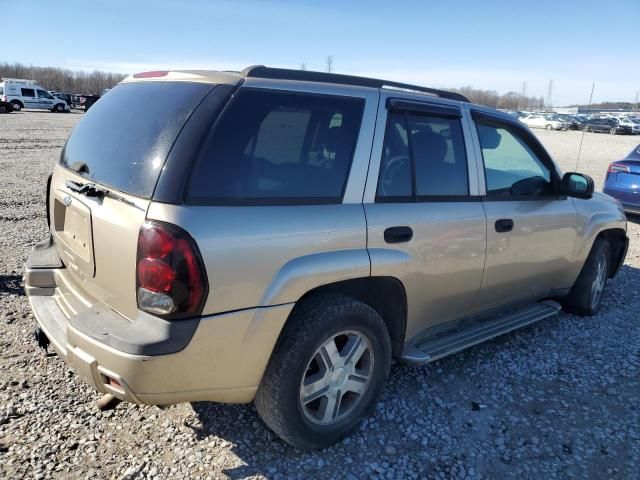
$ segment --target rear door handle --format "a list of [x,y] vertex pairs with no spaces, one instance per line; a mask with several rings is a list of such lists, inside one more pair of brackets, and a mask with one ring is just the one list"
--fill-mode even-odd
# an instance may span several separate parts
[[390,244],[407,242],[411,240],[413,236],[413,231],[410,227],[406,226],[396,226],[387,228],[384,232],[384,238],[385,242]]
[[496,232],[504,233],[505,232],[509,232],[513,230],[514,224],[513,220],[511,219],[500,219],[495,222],[495,228]]

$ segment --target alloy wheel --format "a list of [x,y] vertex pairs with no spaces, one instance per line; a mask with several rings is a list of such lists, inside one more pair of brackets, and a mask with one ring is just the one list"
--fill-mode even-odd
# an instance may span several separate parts
[[607,264],[606,259],[603,254],[598,261],[596,269],[596,274],[594,280],[592,284],[591,293],[591,305],[592,309],[596,309],[600,302],[605,286],[607,277],[606,268]]
[[322,425],[331,425],[353,412],[366,393],[370,384],[374,366],[373,348],[366,336],[359,332],[350,330],[341,332],[331,337],[320,346],[313,355],[308,365],[300,385],[300,403],[301,409],[306,419],[315,424]]

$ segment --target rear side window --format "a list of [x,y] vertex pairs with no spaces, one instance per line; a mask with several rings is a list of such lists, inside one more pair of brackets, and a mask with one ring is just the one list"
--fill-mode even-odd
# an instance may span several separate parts
[[377,196],[380,201],[411,201],[411,196],[418,200],[427,200],[431,197],[456,197],[469,195],[467,160],[463,134],[459,118],[448,118],[422,113],[392,111],[389,116],[379,176]]
[[35,91],[34,89],[25,88],[21,88],[21,95],[24,97],[34,97],[36,96]]
[[345,187],[358,135],[365,100],[355,98],[253,89],[240,90],[203,146],[189,184],[188,200],[193,203],[236,205],[327,203],[340,203]]
[[62,155],[61,164],[78,172],[90,179],[130,194],[146,198],[150,198],[169,151],[189,116],[195,108],[212,89],[212,85],[187,82],[141,82],[118,85],[92,106],[72,132]]

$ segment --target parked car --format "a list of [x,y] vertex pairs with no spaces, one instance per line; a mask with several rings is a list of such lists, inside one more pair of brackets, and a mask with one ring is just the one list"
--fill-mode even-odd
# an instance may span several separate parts
[[624,126],[631,128],[631,133],[636,134],[640,134],[640,122],[637,122],[629,118],[621,117],[616,120],[619,125]]
[[4,95],[4,86],[0,85],[0,113],[10,113],[13,111],[13,107],[10,102],[9,103]]
[[70,108],[76,109],[80,107],[79,97],[73,94],[61,92],[51,92],[54,96],[61,99],[65,101]]
[[44,109],[60,113],[69,111],[69,107],[65,101],[59,98],[55,97],[49,92],[37,85],[35,81],[30,80],[3,78],[0,83],[0,87],[4,93],[0,100],[11,103],[13,111],[19,111],[24,108],[39,109]]
[[382,80],[258,66],[239,72],[148,72],[129,77],[110,91],[75,127],[47,184],[49,237],[33,249],[25,267],[25,290],[37,322],[36,336],[43,347],[49,345],[98,391],[132,403],[164,405],[191,401],[254,402],[261,417],[280,437],[299,448],[321,448],[337,443],[373,411],[389,372],[391,358],[420,366],[557,313],[561,307],[587,317],[598,311],[606,284],[623,263],[628,242],[625,215],[618,201],[593,191],[593,180],[579,173],[562,174],[536,137],[513,116],[471,103],[460,94]]
[[565,114],[556,114],[557,119],[566,123],[568,128],[574,130],[582,130],[583,126],[582,120],[577,117],[571,115]]
[[633,133],[632,128],[628,126],[620,124],[616,119],[610,118],[592,118],[585,123],[584,130],[588,132],[594,132],[609,133],[613,135],[618,134],[629,134]]
[[606,175],[603,192],[619,200],[627,212],[640,215],[640,145],[638,145],[623,159],[610,164]]
[[548,115],[533,114],[528,116],[518,119],[523,123],[531,128],[544,128],[548,130],[567,130],[568,126],[566,122],[563,121]]

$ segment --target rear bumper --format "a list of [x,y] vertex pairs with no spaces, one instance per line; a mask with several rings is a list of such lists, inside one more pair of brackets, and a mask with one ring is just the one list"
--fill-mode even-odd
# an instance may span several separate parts
[[[167,321],[152,322],[146,321],[144,315],[131,322],[103,305],[90,305],[83,311],[67,316],[60,306],[60,296],[64,294],[57,283],[64,281],[65,269],[43,261],[42,251],[49,249],[36,246],[25,268],[25,290],[38,324],[50,340],[55,351],[95,389],[133,403],[162,405],[194,401],[211,401],[235,403],[249,402],[253,399],[279,334],[294,304],[252,309],[200,318],[187,343],[172,338],[185,333],[170,328]],[[131,353],[131,352],[172,351],[164,354]],[[136,322],[141,322],[142,327],[136,327]]]

